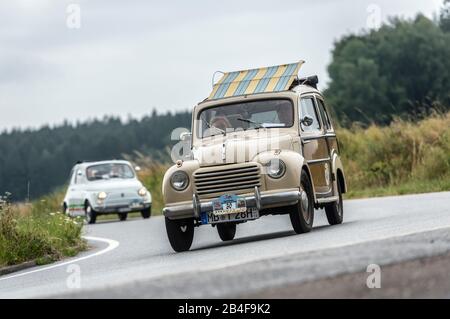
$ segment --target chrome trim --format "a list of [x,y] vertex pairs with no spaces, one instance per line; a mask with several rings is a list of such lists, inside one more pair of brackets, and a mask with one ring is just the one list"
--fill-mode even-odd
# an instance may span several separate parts
[[[246,196],[245,197],[247,207],[257,207],[259,202],[260,210],[268,208],[285,206],[297,204],[301,194],[300,191],[288,191],[276,193],[264,194],[260,194],[260,192],[255,190],[255,194]],[[164,207],[163,212],[164,216],[173,219],[181,219],[185,218],[200,217],[200,212],[213,210],[213,204],[212,200],[200,201],[197,202],[197,208],[194,212],[194,202],[195,194],[193,197],[193,203],[188,204]],[[196,210],[199,214],[197,217],[196,215]],[[199,206],[200,210],[197,210]]]
[[257,187],[256,185],[254,191],[255,195],[256,207],[258,211],[261,210],[261,195],[259,189],[258,185]]
[[331,196],[333,197],[321,198],[317,199],[317,203],[320,204],[335,202],[339,200],[339,197],[337,196]]
[[200,203],[199,197],[197,193],[194,193],[193,196],[193,205],[194,217],[197,217],[197,219],[200,215],[201,208]]
[[327,162],[331,160],[332,159],[328,157],[328,158],[321,159],[309,160],[306,162],[309,164],[315,164]]

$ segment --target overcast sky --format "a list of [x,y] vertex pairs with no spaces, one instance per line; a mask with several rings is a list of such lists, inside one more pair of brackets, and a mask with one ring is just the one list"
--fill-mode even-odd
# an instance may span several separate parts
[[[420,12],[432,18],[439,10],[443,0],[378,0],[264,1],[159,1],[139,0],[135,1],[105,0],[0,0],[0,131],[14,127],[36,127],[46,124],[59,124],[65,119],[72,121],[114,114],[115,115],[140,117],[155,108],[160,112],[188,109],[210,94],[212,73],[217,70],[229,71],[294,62],[302,59],[308,61],[299,72],[304,75],[318,74],[323,89],[328,81],[326,68],[329,63],[333,41],[350,32],[356,32],[373,25],[379,10],[382,21],[393,15],[411,17]],[[77,28],[77,8],[80,8],[80,28]]]

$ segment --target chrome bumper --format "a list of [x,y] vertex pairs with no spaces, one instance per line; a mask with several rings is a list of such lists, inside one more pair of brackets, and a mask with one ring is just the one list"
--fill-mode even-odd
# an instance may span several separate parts
[[97,206],[93,208],[97,213],[126,213],[140,211],[147,208],[151,207],[151,203],[147,203],[143,202],[138,205],[139,206],[132,207],[128,204],[124,204],[120,205],[120,204],[113,205]]
[[[256,207],[259,211],[265,209],[269,208],[287,206],[297,204],[301,196],[301,192],[297,190],[280,192],[278,193],[271,193],[261,194],[258,188],[255,186],[254,194],[245,196],[246,206],[249,207]],[[213,200],[200,201],[197,194],[193,194],[193,199],[191,204],[177,205],[165,207],[163,211],[164,216],[170,219],[196,218],[200,218],[200,214],[203,212],[209,212],[213,211]]]

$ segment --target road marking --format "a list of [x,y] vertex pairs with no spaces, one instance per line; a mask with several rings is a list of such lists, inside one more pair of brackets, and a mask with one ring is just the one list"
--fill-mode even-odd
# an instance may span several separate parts
[[9,276],[1,278],[0,277],[0,281],[24,276],[30,274],[48,270],[74,263],[102,255],[115,249],[119,246],[119,242],[115,240],[104,238],[85,236],[82,237],[87,240],[98,241],[103,242],[109,244],[106,248],[93,254],[74,259],[69,260],[64,262],[51,265],[47,267],[37,269]]

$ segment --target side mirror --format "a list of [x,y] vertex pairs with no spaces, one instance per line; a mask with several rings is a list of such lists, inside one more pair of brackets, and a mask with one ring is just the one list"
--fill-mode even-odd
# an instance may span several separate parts
[[184,132],[180,134],[180,140],[183,142],[190,142],[192,135],[192,133],[190,132]]
[[137,172],[141,171],[141,167],[140,166],[136,166],[135,169],[136,173]]
[[302,124],[306,126],[311,126],[313,123],[313,118],[309,117],[311,116],[306,115],[306,117],[305,115],[301,121]]

